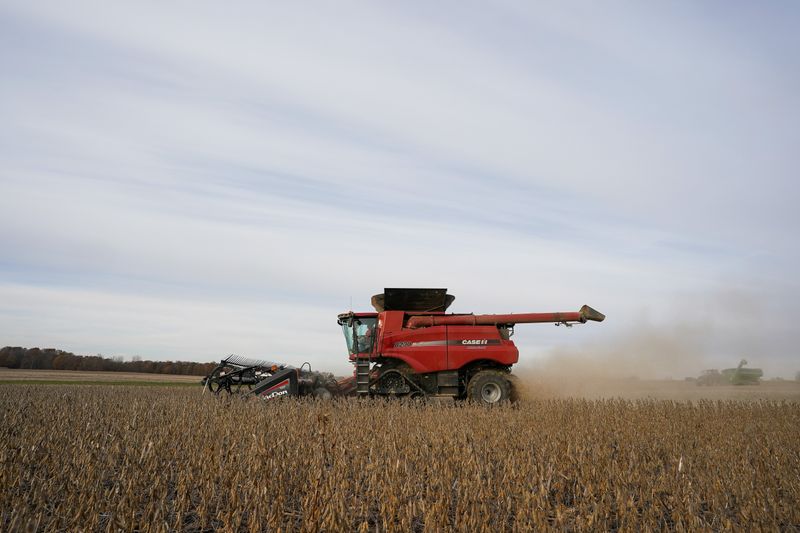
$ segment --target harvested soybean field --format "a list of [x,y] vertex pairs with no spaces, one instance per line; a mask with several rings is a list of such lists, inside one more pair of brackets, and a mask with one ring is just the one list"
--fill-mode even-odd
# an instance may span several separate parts
[[142,385],[146,384],[193,385],[200,383],[202,376],[125,372],[83,371],[65,370],[48,370],[12,369],[0,367],[0,384],[11,383],[16,384],[20,383],[35,384],[115,384]]
[[0,464],[0,530],[85,531],[368,531],[693,530],[798,530],[800,521],[800,405],[788,400],[706,400],[535,398],[500,407],[350,400],[323,401],[264,401],[199,393],[201,388],[82,385],[1,385]]

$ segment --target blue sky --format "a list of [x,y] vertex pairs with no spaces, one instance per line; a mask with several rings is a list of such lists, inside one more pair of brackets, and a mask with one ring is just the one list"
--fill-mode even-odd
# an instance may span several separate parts
[[453,311],[504,312],[575,309],[586,302],[609,315],[605,323],[572,328],[520,327],[516,338],[526,365],[569,352],[575,361],[621,357],[627,364],[647,360],[646,373],[677,376],[747,358],[773,376],[800,370],[792,310],[800,294],[796,274],[799,261],[796,162],[800,137],[799,8],[792,2],[628,3],[360,3],[268,5],[197,2],[6,2],[0,8],[0,343],[162,359],[211,360],[232,352],[346,372],[344,345],[334,315],[349,308],[368,309],[369,296],[387,286],[446,286],[457,296]]

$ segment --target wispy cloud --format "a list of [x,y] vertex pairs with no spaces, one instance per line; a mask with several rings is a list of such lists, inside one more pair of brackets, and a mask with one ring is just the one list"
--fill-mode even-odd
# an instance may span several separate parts
[[[793,229],[800,225],[794,164],[800,119],[795,6],[752,12],[740,5],[709,13],[698,7],[621,5],[601,9],[585,3],[547,7],[510,3],[491,7],[428,4],[304,6],[186,4],[12,3],[0,8],[0,247],[0,342],[176,358],[209,359],[225,351],[255,352],[343,368],[334,317],[350,303],[364,308],[370,295],[391,284],[451,286],[461,310],[516,311],[594,304],[612,317],[590,335],[619,336],[647,311],[653,320],[667,320],[676,295],[695,303],[693,321],[715,315],[701,303],[729,290],[755,299],[764,314],[775,317],[757,352],[789,370],[794,361],[783,338],[792,330],[788,313],[800,292],[794,275],[800,256]],[[590,334],[588,327],[578,333],[538,329],[519,338],[535,352],[562,342],[580,342]],[[735,348],[719,341],[715,354],[727,358]],[[173,324],[165,335],[158,324]]]

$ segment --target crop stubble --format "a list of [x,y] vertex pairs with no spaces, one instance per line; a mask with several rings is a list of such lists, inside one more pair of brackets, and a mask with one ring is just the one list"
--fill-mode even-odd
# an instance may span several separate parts
[[376,401],[359,402],[259,401],[201,395],[199,390],[136,387],[3,385],[0,433],[0,529],[124,530],[343,531],[529,530],[533,528],[635,530],[644,528],[707,529],[792,529],[800,527],[800,406],[790,402],[756,401],[751,402],[557,399],[524,401],[514,406],[489,409],[470,405],[442,406]]

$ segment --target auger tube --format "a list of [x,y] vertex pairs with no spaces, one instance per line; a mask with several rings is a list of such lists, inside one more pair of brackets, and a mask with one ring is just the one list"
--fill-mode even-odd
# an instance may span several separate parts
[[443,325],[510,325],[522,323],[584,323],[588,321],[602,322],[606,316],[585,304],[578,312],[523,313],[517,314],[485,314],[481,315],[467,314],[435,315],[412,315],[407,319],[406,327],[411,329]]

